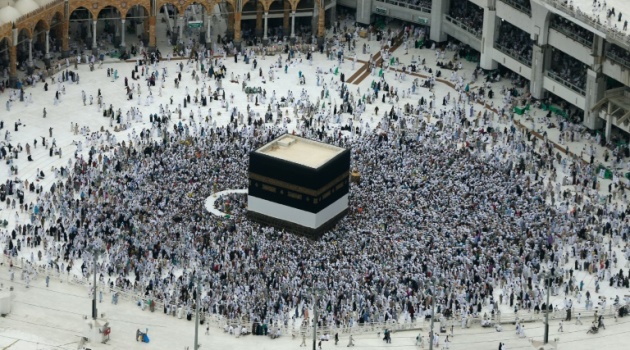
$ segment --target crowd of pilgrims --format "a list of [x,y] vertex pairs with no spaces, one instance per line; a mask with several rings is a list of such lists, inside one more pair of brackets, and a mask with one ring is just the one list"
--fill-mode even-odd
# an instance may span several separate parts
[[[87,140],[88,155],[78,154],[49,190],[41,191],[35,202],[24,206],[31,216],[30,222],[17,225],[6,237],[9,254],[16,256],[23,247],[30,247],[53,274],[69,273],[76,263],[86,277],[93,271],[92,255],[102,251],[97,268],[101,283],[133,291],[164,303],[164,313],[182,306],[190,315],[198,298],[194,283],[202,283],[201,306],[205,312],[230,318],[286,325],[293,316],[305,316],[313,306],[312,293],[318,293],[321,325],[351,326],[357,323],[410,320],[427,315],[434,297],[439,314],[465,318],[498,313],[500,303],[518,309],[540,310],[544,303],[543,272],[553,272],[553,290],[563,290],[568,298],[582,298],[574,272],[583,268],[614,287],[628,288],[628,272],[623,263],[629,257],[627,207],[617,204],[616,197],[627,199],[622,187],[615,187],[603,202],[592,184],[593,165],[553,154],[553,146],[513,127],[496,130],[494,113],[476,114],[462,76],[453,76],[457,92],[444,98],[440,113],[433,90],[418,105],[398,106],[391,99],[414,91],[395,88],[387,72],[372,83],[369,92],[351,91],[347,85],[325,75],[320,97],[313,103],[305,91],[280,97],[265,90],[258,93],[270,106],[266,115],[230,108],[223,93],[223,105],[230,114],[230,123],[223,127],[201,113],[169,126],[170,106],[159,106],[160,114],[151,115],[152,126],[121,142],[108,135]],[[350,214],[316,242],[246,220],[244,200],[234,197],[231,219],[215,217],[204,209],[205,199],[216,191],[248,187],[248,153],[288,131],[288,114],[283,118],[280,101],[292,106],[297,125],[293,132],[352,150],[351,167],[361,173],[361,182],[350,187]],[[391,102],[391,110],[371,114],[364,106],[380,97]],[[566,185],[575,185],[576,192],[557,186],[560,166],[569,176]],[[4,191],[25,191],[19,183],[6,183]],[[330,94],[339,94],[343,104],[339,107],[330,103]],[[623,258],[610,249],[607,243],[625,248]],[[264,123],[270,112],[276,123]],[[193,65],[179,66],[188,73]],[[374,128],[366,120],[376,119]],[[30,262],[37,263],[32,252]]]
[[362,184],[351,187],[351,213],[317,243],[245,220],[243,203],[235,207],[235,220],[221,220],[203,210],[206,197],[218,189],[246,188],[248,153],[287,130],[262,126],[249,133],[229,127],[217,128],[208,127],[207,135],[164,132],[162,141],[143,140],[117,147],[111,159],[97,159],[93,151],[87,159],[79,159],[66,179],[60,180],[36,202],[38,217],[34,224],[15,228],[11,238],[27,237],[26,244],[42,251],[55,270],[71,269],[73,262],[83,259],[82,272],[89,274],[92,247],[99,244],[107,251],[98,273],[103,282],[144,293],[172,305],[186,306],[190,313],[197,295],[193,283],[195,276],[203,280],[202,306],[207,312],[271,323],[285,323],[309,304],[314,287],[321,291],[322,323],[336,325],[406,319],[422,316],[431,304],[430,290],[435,285],[439,313],[476,316],[486,309],[490,314],[498,310],[497,295],[507,304],[539,309],[543,296],[539,273],[545,270],[559,270],[556,285],[577,290],[577,280],[564,274],[569,256],[604,278],[628,288],[628,273],[614,271],[618,261],[595,236],[586,241],[577,237],[587,232],[599,237],[610,233],[615,243],[628,242],[625,215],[617,206],[605,206],[605,211],[589,205],[576,209],[570,198],[559,210],[545,204],[545,181],[537,175],[553,161],[535,160],[528,145],[516,135],[505,135],[506,142],[519,145],[525,167],[493,154],[457,147],[452,139],[427,137],[411,138],[393,130],[387,137],[369,131],[353,138],[324,135],[324,141],[352,149],[352,166],[362,174]]

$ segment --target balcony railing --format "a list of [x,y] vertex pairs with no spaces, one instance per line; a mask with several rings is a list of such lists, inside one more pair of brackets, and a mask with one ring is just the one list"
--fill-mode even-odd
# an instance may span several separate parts
[[630,50],[630,36],[625,33],[609,27],[602,24],[574,6],[569,6],[557,0],[540,0],[543,2],[571,16],[580,21],[581,21],[606,34],[606,39],[626,49]]
[[630,68],[630,59],[619,55],[612,51],[608,50],[605,52],[605,56],[615,62],[628,68]]
[[580,36],[566,28],[560,25],[551,23],[551,28],[557,31],[571,39],[577,42],[586,47],[590,48],[593,44],[592,40],[590,40],[586,38]]
[[559,75],[552,71],[547,71],[546,74],[548,77],[557,82],[560,83],[566,87],[583,96],[585,96],[585,89],[582,88],[570,82],[559,76]]
[[499,0],[518,10],[526,14],[531,17],[531,8],[528,8],[513,0]]
[[376,2],[380,2],[389,4],[400,7],[408,8],[414,10],[415,10],[426,13],[431,13],[431,8],[423,7],[425,6],[411,4],[404,1],[388,0],[375,0]]
[[531,67],[531,57],[528,57],[523,55],[517,50],[512,49],[500,43],[496,42],[495,41],[494,46],[495,48],[505,54],[521,63],[529,67]]
[[455,25],[465,30],[476,37],[481,40],[482,36],[482,34],[481,30],[477,30],[468,26],[468,25],[448,15],[445,15],[445,19],[449,22],[453,23]]

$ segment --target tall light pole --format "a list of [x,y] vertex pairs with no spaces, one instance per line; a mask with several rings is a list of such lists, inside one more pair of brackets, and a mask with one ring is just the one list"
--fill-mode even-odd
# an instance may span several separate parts
[[92,253],[93,257],[94,270],[93,289],[92,312],[92,316],[93,320],[96,320],[98,316],[97,307],[97,276],[98,272],[97,267],[97,262],[98,256],[104,252],[104,249],[99,245],[99,241],[96,241],[94,245],[87,250]]
[[198,338],[199,318],[199,313],[201,298],[201,286],[200,279],[197,275],[196,277],[197,291],[195,305],[196,303],[195,320],[195,329],[194,346],[194,350],[198,350],[199,348]]
[[313,308],[313,350],[316,350],[317,332],[318,312],[319,294],[324,289],[321,289],[317,287],[313,287],[312,290],[314,303]]
[[546,286],[547,287],[546,304],[547,304],[545,312],[545,319],[544,340],[544,344],[548,344],[549,332],[549,319],[550,303],[549,305],[550,299],[550,291],[552,283],[551,279],[551,275],[548,271],[545,276]]
[[94,271],[94,282],[92,306],[92,316],[93,320],[97,320],[97,267],[97,253],[95,250],[93,255]]
[[313,350],[316,350],[317,327],[318,315],[317,307],[318,301],[318,296],[315,291],[313,296],[314,300],[314,304],[313,309],[314,313],[313,320]]
[[431,292],[432,308],[431,320],[430,329],[429,350],[433,350],[434,327],[435,311],[435,300],[437,292],[436,291],[436,285],[437,279],[433,279],[431,284],[432,290]]
[[431,300],[432,298],[432,311],[431,320],[430,329],[429,350],[433,350],[434,327],[435,309],[435,295],[432,295]]

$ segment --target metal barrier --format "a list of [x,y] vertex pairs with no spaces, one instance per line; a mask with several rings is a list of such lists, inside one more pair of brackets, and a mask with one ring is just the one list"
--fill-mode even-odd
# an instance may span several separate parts
[[546,74],[547,76],[557,82],[558,82],[583,96],[585,96],[585,90],[574,84],[567,81],[552,71],[547,71]]
[[445,19],[450,22],[463,29],[472,34],[479,39],[481,39],[482,35],[481,31],[477,30],[476,30],[472,28],[460,21],[448,15],[445,15]]
[[624,66],[625,67],[630,68],[630,60],[627,59],[620,56],[609,50],[606,50],[605,55],[606,57],[619,64]]
[[518,55],[515,50],[509,48],[497,42],[495,42],[494,47],[498,50],[512,58],[529,67],[531,67],[531,57],[527,57],[522,55]]
[[404,1],[388,0],[375,0],[376,2],[380,2],[389,4],[400,7],[408,8],[414,10],[415,10],[426,13],[431,13],[431,8],[424,7],[420,5],[415,5]]
[[505,3],[514,8],[526,14],[531,17],[531,8],[528,8],[513,0],[500,0],[500,1]]
[[555,30],[586,47],[591,48],[593,43],[592,40],[579,36],[575,33],[565,28],[558,24],[552,23],[550,26],[550,28]]
[[620,46],[624,47],[625,49],[630,50],[630,35],[625,34],[625,33],[603,25],[594,19],[578,9],[574,9],[574,6],[570,6],[558,0],[540,0],[545,3],[577,19],[608,35],[606,38],[609,41],[613,41]]
[[[517,318],[521,322],[545,322],[545,312],[541,311],[537,312],[525,310],[518,310],[517,313],[508,315],[501,313],[493,319],[490,319],[496,323],[507,324],[515,323]],[[583,320],[594,317],[596,310],[598,316],[613,317],[617,312],[615,305],[611,305],[604,310],[599,309],[571,308],[572,318],[575,318],[579,312]],[[566,309],[556,309],[548,315],[550,320],[565,319],[566,317]]]

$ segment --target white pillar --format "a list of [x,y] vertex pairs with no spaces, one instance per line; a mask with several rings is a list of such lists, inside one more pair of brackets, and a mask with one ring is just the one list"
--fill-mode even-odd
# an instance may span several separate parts
[[611,114],[607,114],[606,116],[607,120],[606,119],[605,136],[607,141],[609,141],[611,136],[613,118]]
[[206,43],[211,43],[212,34],[211,31],[211,21],[209,16],[207,15],[206,14],[207,22],[206,39]]
[[92,37],[93,41],[92,44],[92,48],[95,49],[97,48],[97,22],[95,19],[93,22],[93,33]]
[[45,33],[45,58],[48,59],[50,58],[49,47],[49,36],[50,32],[48,29]]
[[295,37],[295,26],[296,12],[294,11],[292,11],[291,16],[292,17],[291,22],[291,33],[290,37],[293,38]]
[[498,63],[493,60],[493,48],[496,34],[497,30],[497,22],[496,11],[489,9],[488,7],[484,8],[483,26],[483,31],[481,52],[480,63],[480,67],[484,69],[491,70],[498,68]]
[[179,25],[179,40],[183,40],[183,36],[184,22],[184,17],[180,15],[178,19]]
[[268,12],[265,12],[264,15],[264,29],[263,40],[267,40],[268,36],[267,34],[268,30]]
[[447,34],[443,30],[443,15],[448,14],[448,10],[450,5],[450,0],[432,0],[431,13],[430,39],[437,42],[443,42],[447,40]]
[[125,25],[126,20],[125,19],[121,19],[121,41],[120,45],[121,47],[125,47],[126,46],[125,39],[126,26]]
[[32,38],[29,38],[28,41],[28,66],[31,67],[33,66],[32,51],[32,42],[33,42]]
[[545,67],[547,59],[546,55],[549,56],[550,54],[547,45],[540,46],[535,43],[532,47],[532,65],[530,83],[530,92],[534,98],[540,99],[544,97],[544,89],[543,84]]
[[589,68],[587,71],[587,79],[585,89],[585,104],[584,109],[585,113],[585,117],[583,121],[583,125],[592,130],[600,129],[603,125],[603,121],[599,116],[599,110],[591,111],[592,107],[597,104],[600,100],[604,98],[606,89],[606,78],[604,74],[597,72],[601,72],[601,65],[596,64],[595,70]]

